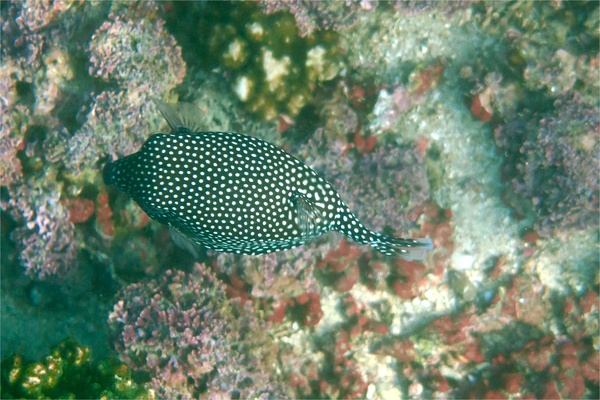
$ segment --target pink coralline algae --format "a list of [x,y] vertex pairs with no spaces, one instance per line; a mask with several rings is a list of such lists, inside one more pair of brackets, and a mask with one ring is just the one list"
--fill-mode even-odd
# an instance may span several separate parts
[[529,116],[517,117],[497,128],[495,134],[497,143],[507,156],[504,167],[505,179],[511,182],[504,200],[523,216],[533,214],[535,218],[534,228],[542,235],[547,236],[556,230],[571,228],[581,229],[588,226],[598,226],[600,175],[600,142],[598,138],[600,120],[596,109],[584,103],[579,95],[557,99],[553,105],[554,111],[533,119]]
[[305,292],[314,292],[319,290],[319,285],[312,274],[314,266],[314,260],[319,259],[330,247],[326,244],[311,243],[304,246],[286,251],[262,255],[255,257],[242,257],[231,254],[219,254],[216,261],[216,266],[219,271],[226,274],[230,277],[238,277],[249,285],[250,295],[254,298],[272,298],[276,300],[282,297],[295,297]]
[[316,30],[324,29],[339,30],[340,28],[354,25],[358,19],[361,11],[369,10],[375,6],[367,1],[357,2],[323,1],[289,0],[275,1],[261,0],[267,14],[285,11],[289,12],[293,14],[299,29],[301,35],[306,36]]
[[249,303],[243,305],[226,299],[224,287],[204,265],[196,264],[192,273],[168,270],[156,280],[127,286],[117,295],[120,299],[109,316],[109,322],[116,339],[116,348],[122,360],[135,369],[147,371],[153,376],[152,384],[160,395],[167,397],[182,396],[186,398],[197,398],[201,396],[217,398],[286,397],[286,391],[272,379],[274,375],[265,366],[269,365],[268,337],[260,335],[266,328],[256,319]]
[[91,201],[97,194],[91,188],[98,182],[101,160],[130,153],[138,149],[148,135],[159,128],[159,116],[148,96],[168,97],[171,89],[182,82],[187,69],[175,40],[164,28],[164,22],[157,17],[158,7],[154,2],[122,3],[24,1],[3,5],[1,24],[2,56],[3,64],[0,68],[0,111],[3,121],[0,133],[0,185],[4,191],[0,208],[15,222],[8,235],[14,242],[19,261],[29,276],[41,279],[65,275],[76,266],[77,248],[84,247],[91,252],[106,254],[97,235],[91,238],[87,222],[95,216],[102,240],[112,238],[115,231],[107,198],[98,205]]
[[82,166],[95,165],[102,154],[107,154],[114,158],[137,151],[141,145],[152,131],[156,131],[160,120],[154,120],[149,116],[159,116],[149,96],[165,97],[171,88],[182,82],[186,72],[186,66],[181,56],[181,49],[176,44],[175,39],[164,30],[164,22],[160,20],[152,21],[147,19],[129,20],[119,15],[111,15],[110,19],[99,28],[91,39],[89,50],[91,66],[89,71],[90,75],[119,85],[119,90],[109,90],[93,95],[94,101],[85,123],[70,140],[70,155],[67,165],[71,176],[82,176]]
[[74,237],[75,231],[74,225],[69,219],[69,213],[63,204],[59,201],[60,187],[43,187],[41,181],[34,181],[19,186],[14,190],[10,199],[1,201],[2,208],[7,209],[10,216],[20,225],[11,234],[11,239],[18,245],[20,262],[27,275],[40,279],[46,278],[50,276],[63,276],[77,267],[77,249]]
[[308,163],[332,184],[349,207],[368,228],[379,231],[387,227],[393,227],[395,234],[406,234],[413,225],[405,216],[411,209],[429,199],[429,184],[423,158],[415,149],[409,149],[391,145],[379,145],[370,152],[361,156],[350,154],[343,155],[344,148],[333,145],[326,155],[317,157],[318,151],[315,147],[318,139],[316,138],[300,151],[306,157]]

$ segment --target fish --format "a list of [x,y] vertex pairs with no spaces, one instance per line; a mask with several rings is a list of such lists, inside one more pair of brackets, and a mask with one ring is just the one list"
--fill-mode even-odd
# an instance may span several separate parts
[[106,185],[115,186],[134,200],[149,217],[167,226],[175,243],[198,257],[202,248],[220,252],[249,255],[257,255],[287,250],[307,243],[330,231],[336,231],[362,245],[368,245],[385,255],[411,260],[421,260],[434,247],[430,238],[399,238],[372,231],[365,227],[345,204],[333,186],[306,164],[279,147],[253,136],[235,132],[204,131],[205,124],[200,110],[189,103],[168,104],[158,99],[153,100],[170,128],[170,133],[157,132],[148,137],[139,151],[104,165],[103,178]]

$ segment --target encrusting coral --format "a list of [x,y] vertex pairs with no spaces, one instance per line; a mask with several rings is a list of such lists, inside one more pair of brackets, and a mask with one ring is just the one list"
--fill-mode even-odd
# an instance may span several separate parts
[[15,354],[2,361],[0,369],[1,373],[0,396],[5,399],[10,398],[90,398],[113,399],[153,399],[157,397],[154,391],[143,384],[136,383],[131,376],[131,369],[124,364],[115,359],[108,359],[97,362],[92,361],[90,348],[79,344],[73,338],[68,338],[56,345],[51,347],[49,354],[39,361],[35,362],[26,361],[22,356]]

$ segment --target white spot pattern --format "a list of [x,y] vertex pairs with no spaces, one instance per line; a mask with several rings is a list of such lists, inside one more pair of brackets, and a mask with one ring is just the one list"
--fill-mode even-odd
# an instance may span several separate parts
[[175,229],[208,249],[241,254],[260,254],[283,250],[298,246],[332,229],[336,230],[362,244],[368,244],[385,254],[417,259],[431,246],[428,240],[394,238],[370,231],[359,222],[342,201],[333,187],[309,167],[289,154],[273,145],[254,137],[236,133],[216,132],[191,132],[184,130],[168,134],[154,134],[146,141],[140,151],[105,167],[104,177],[107,184],[113,184],[133,198],[150,217]]

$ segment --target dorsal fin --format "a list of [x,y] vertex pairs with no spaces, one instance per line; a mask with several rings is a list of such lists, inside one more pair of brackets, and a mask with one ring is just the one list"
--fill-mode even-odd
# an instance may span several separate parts
[[189,132],[193,133],[205,131],[207,123],[205,117],[200,110],[200,109],[192,104],[183,102],[176,104],[170,104],[166,103],[161,100],[154,98],[153,100],[161,113],[171,128],[172,133],[183,132]]

